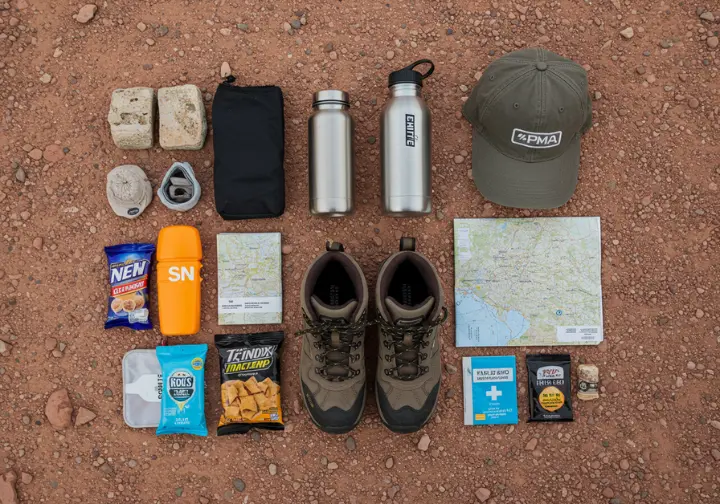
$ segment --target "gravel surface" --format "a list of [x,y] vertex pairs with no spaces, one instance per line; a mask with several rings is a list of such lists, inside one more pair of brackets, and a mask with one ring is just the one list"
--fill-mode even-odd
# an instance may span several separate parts
[[[718,38],[720,7],[717,2],[594,1],[440,2],[425,0],[391,2],[216,0],[81,3],[34,0],[0,0],[0,329],[0,446],[0,503],[30,502],[335,503],[462,503],[525,504],[540,502],[710,504],[720,502],[720,369],[719,272],[720,95]],[[371,385],[364,419],[350,437],[322,435],[303,411],[297,374],[302,320],[297,299],[303,271],[328,239],[341,241],[360,262],[372,287],[380,264],[403,235],[418,237],[419,249],[438,266],[450,308],[453,304],[452,220],[457,217],[601,215],[603,235],[603,283],[606,341],[596,348],[571,348],[573,361],[597,364],[601,374],[600,400],[574,404],[576,422],[564,424],[526,424],[524,349],[455,349],[452,312],[443,332],[443,389],[436,418],[419,433],[399,436],[381,427]],[[284,325],[283,390],[287,431],[217,438],[213,432],[221,411],[217,359],[211,349],[207,366],[206,409],[210,437],[155,437],[153,430],[131,430],[122,422],[121,361],[126,350],[156,346],[158,331],[103,330],[108,288],[103,245],[156,240],[160,227],[181,222],[199,227],[205,251],[201,334],[175,341],[211,343],[214,332],[261,330],[265,327],[219,328],[216,323],[215,235],[220,232],[283,232]],[[489,62],[512,50],[539,44],[575,60],[588,69],[595,125],[584,138],[579,186],[573,199],[561,209],[540,212],[502,208],[483,200],[471,180],[471,130],[459,110]],[[215,212],[212,194],[212,94],[229,68],[240,85],[279,84],[285,93],[287,211],[280,219],[225,223]],[[389,73],[420,58],[432,58],[436,73],[425,82],[424,95],[433,115],[433,213],[424,218],[394,219],[380,215],[379,122]],[[349,91],[356,125],[357,211],[353,217],[333,221],[308,215],[306,123],[314,91],[330,88]],[[110,138],[107,116],[112,90],[125,87],[165,87],[197,84],[208,114],[208,138],[202,151],[118,150]],[[173,160],[190,161],[204,190],[200,203],[188,213],[173,213],[155,200],[140,218],[130,221],[115,217],[105,199],[105,174],[118,164],[139,164],[156,187]],[[461,355],[518,355],[520,425],[476,428],[462,426]],[[372,377],[375,337],[371,332],[368,362]],[[157,322],[155,298],[149,306]]]

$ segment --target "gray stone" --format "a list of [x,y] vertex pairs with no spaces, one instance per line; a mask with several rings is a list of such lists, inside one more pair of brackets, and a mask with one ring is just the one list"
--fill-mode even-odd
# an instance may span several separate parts
[[202,94],[197,86],[189,84],[175,87],[162,88],[158,90],[159,132],[159,140],[162,148],[168,150],[199,150],[203,147],[207,131],[207,125]]
[[706,11],[699,15],[700,19],[707,21],[712,22],[715,20],[714,14],[710,11]]
[[142,87],[137,88],[117,89],[112,93],[110,109],[108,116],[108,121],[110,125],[111,135],[116,146],[122,149],[150,149],[153,145],[153,130],[155,114],[155,93],[152,88]]

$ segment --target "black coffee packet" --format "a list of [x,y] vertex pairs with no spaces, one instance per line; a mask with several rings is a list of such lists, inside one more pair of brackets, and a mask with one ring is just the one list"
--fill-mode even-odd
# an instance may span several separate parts
[[572,421],[573,417],[571,401],[571,359],[569,354],[541,354],[539,355],[527,355],[526,360],[528,375],[529,422],[556,421]]

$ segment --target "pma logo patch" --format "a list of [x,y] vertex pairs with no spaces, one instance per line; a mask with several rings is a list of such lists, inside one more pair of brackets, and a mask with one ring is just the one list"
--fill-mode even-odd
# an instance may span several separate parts
[[513,130],[511,140],[513,144],[521,145],[529,148],[538,149],[544,149],[559,146],[562,138],[562,131],[558,131],[549,133],[535,132],[531,132],[516,128]]

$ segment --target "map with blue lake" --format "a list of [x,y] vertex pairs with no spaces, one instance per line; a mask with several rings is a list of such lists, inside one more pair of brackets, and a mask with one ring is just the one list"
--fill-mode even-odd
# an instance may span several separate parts
[[530,346],[599,344],[603,338],[600,229],[600,217],[496,219],[458,219],[454,221],[455,245],[455,291],[456,345],[460,347],[481,346]]

